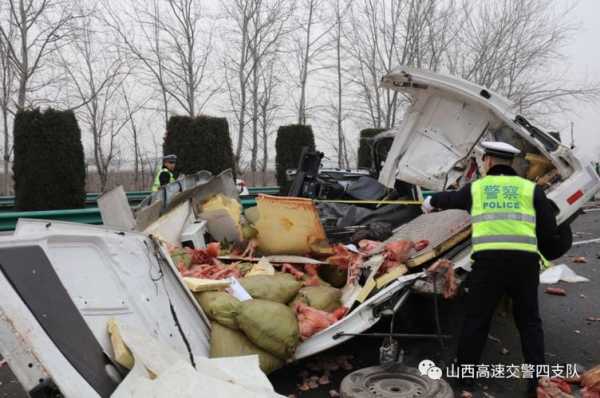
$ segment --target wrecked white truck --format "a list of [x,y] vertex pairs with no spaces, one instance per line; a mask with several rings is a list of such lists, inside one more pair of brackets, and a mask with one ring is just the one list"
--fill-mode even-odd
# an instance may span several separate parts
[[[108,322],[115,321],[126,329],[142,331],[193,364],[210,355],[211,320],[203,311],[183,277],[183,270],[172,260],[167,243],[181,243],[198,248],[203,246],[205,228],[209,228],[216,240],[235,240],[230,223],[232,217],[224,207],[199,223],[198,209],[217,193],[234,201],[238,196],[232,175],[225,173],[216,177],[205,175],[191,177],[186,186],[170,186],[155,194],[145,202],[135,218],[120,204],[118,192],[106,197],[103,227],[39,220],[20,220],[13,235],[0,237],[0,351],[25,389],[31,396],[102,397],[114,396],[130,375],[115,359],[115,349],[107,330]],[[421,189],[439,190],[457,188],[477,177],[482,151],[478,144],[486,139],[510,142],[524,154],[517,165],[519,173],[543,186],[555,204],[558,223],[569,223],[600,188],[600,178],[590,163],[576,158],[571,150],[518,115],[510,102],[482,87],[452,77],[404,68],[383,77],[381,85],[411,97],[411,103],[400,126],[385,133],[394,139],[379,175],[379,182],[390,189],[400,181],[416,188],[413,200],[421,199]],[[376,273],[384,262],[383,244],[369,248],[358,268],[362,276],[345,285],[340,300],[346,309],[345,316],[301,341],[287,361],[294,361],[328,349],[371,327],[388,311],[402,303],[404,290],[425,274],[417,269],[443,256],[451,260],[455,268],[469,269],[470,220],[467,213],[458,210],[417,216],[395,229],[388,241],[427,241],[427,245],[412,249],[402,264],[383,274]],[[315,239],[298,243],[299,250],[308,247],[327,254],[325,228],[320,230],[315,206],[309,199],[273,198],[265,197],[262,203],[280,209],[292,203],[294,208],[303,207],[310,216],[300,222],[297,218],[278,224],[284,218],[280,212],[261,213],[261,198],[256,212],[246,215],[256,226],[258,248],[268,246],[275,255],[267,258],[274,266],[295,261],[310,263],[308,259],[278,258],[277,244],[284,237],[311,236]],[[220,262],[235,261],[239,252],[218,257]],[[313,265],[328,263],[325,259],[314,261]],[[282,254],[303,254],[294,250]],[[255,396],[269,396],[268,390]]]

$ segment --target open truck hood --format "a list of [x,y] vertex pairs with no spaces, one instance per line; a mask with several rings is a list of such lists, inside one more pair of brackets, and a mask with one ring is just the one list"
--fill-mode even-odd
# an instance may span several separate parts
[[[388,187],[393,187],[396,179],[412,183],[426,189],[444,190],[462,174],[460,169],[464,160],[477,154],[476,144],[483,139],[502,139],[502,130],[511,129],[528,148],[536,147],[541,154],[551,159],[562,176],[568,175],[572,172],[571,163],[576,161],[571,155],[569,148],[561,145],[551,137],[532,126],[529,130],[527,121],[515,113],[515,108],[511,102],[497,94],[475,84],[450,76],[408,68],[403,68],[383,77],[381,82],[382,86],[400,92],[410,98],[411,103],[400,125],[392,129],[396,133],[395,138],[379,177],[379,181]],[[559,161],[560,156],[566,157],[566,162]],[[552,151],[554,156],[548,155]]]
[[0,341],[2,352],[27,392],[47,380],[52,380],[67,397],[109,397],[118,383],[105,372],[109,362],[105,356],[114,357],[107,329],[107,321],[114,318],[118,323],[143,331],[174,349],[184,358],[209,356],[209,323],[167,257],[165,249],[143,234],[80,224],[31,220],[20,220],[14,235],[2,237],[0,241]]

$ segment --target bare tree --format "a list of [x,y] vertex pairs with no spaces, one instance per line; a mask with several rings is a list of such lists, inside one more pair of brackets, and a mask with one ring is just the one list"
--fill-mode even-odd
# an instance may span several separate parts
[[[258,126],[259,110],[258,101],[260,84],[261,68],[264,64],[264,59],[270,55],[277,52],[281,41],[290,30],[287,23],[292,11],[291,5],[287,1],[281,0],[268,1],[264,0],[224,0],[222,4],[228,19],[234,22],[233,29],[229,31],[230,49],[223,62],[230,108],[234,113],[238,126],[235,156],[238,170],[241,166],[243,146],[246,140],[245,129],[247,124],[248,106],[250,105],[252,127],[250,168],[255,173],[257,169],[258,149]],[[235,76],[236,83],[232,84],[229,78]]]
[[166,126],[172,101],[187,115],[194,116],[202,112],[207,103],[221,90],[221,84],[211,77],[209,61],[213,48],[213,27],[203,13],[199,1],[187,0],[154,0],[150,2],[132,0],[130,10],[123,12],[121,5],[115,9],[107,7],[109,17],[105,21],[115,31],[126,48],[140,61],[149,77],[155,84],[161,98],[161,108]]
[[562,47],[577,29],[569,17],[572,5],[563,6],[550,0],[505,0],[496,2],[483,2],[476,5],[465,5],[463,10],[466,23],[454,45],[454,50],[449,58],[448,67],[450,72],[499,92],[518,104],[519,112],[541,115],[546,115],[553,112],[566,110],[568,100],[574,98],[585,101],[597,101],[600,95],[598,82],[584,82],[573,84],[567,73],[558,72],[556,66],[563,62]]
[[338,167],[343,168],[349,167],[349,160],[347,144],[343,126],[346,115],[344,108],[344,97],[345,87],[344,76],[347,72],[343,64],[346,57],[346,46],[344,42],[346,18],[352,4],[351,2],[344,3],[340,0],[333,0],[331,3],[334,22],[334,27],[330,31],[331,46],[335,55],[335,102],[329,107],[335,120],[337,135],[336,145],[332,146],[337,154],[337,159]]
[[413,66],[436,71],[441,69],[448,46],[455,38],[462,23],[454,1],[440,2],[433,0],[408,0],[400,2],[393,0],[363,0],[356,2],[352,10],[351,27],[348,34],[349,48],[354,60],[353,76],[360,100],[358,110],[369,118],[373,127],[389,128],[395,126],[398,111],[403,104],[403,99],[396,92],[379,88],[379,79],[399,66]]
[[[315,66],[310,67],[315,61],[315,59],[325,51],[327,44],[324,39],[327,35],[330,27],[325,25],[319,16],[319,14],[323,5],[321,0],[303,0],[298,8],[298,13],[302,14],[297,21],[296,34],[293,40],[293,49],[295,65],[297,72],[297,81],[299,92],[299,100],[297,106],[297,120],[298,124],[306,124],[307,114],[307,93],[308,79],[311,72],[314,72]],[[322,31],[314,31],[320,27]]]
[[166,67],[170,84],[169,93],[188,115],[193,116],[199,113],[220,89],[221,85],[212,80],[210,84],[206,85],[208,70],[208,63],[212,52],[213,30],[211,25],[204,33],[201,29],[202,24],[208,22],[203,17],[200,6],[200,2],[192,0],[167,0],[170,10],[169,19],[160,16],[160,25],[169,39],[167,50]]
[[[17,107],[23,110],[27,101],[27,95],[31,90],[31,79],[45,67],[44,63],[51,54],[64,43],[70,32],[70,24],[75,17],[70,9],[70,5],[67,1],[57,0],[7,0],[11,18],[6,19],[4,23],[0,23],[0,34],[3,38],[6,46],[9,60],[15,69],[18,81]],[[16,32],[16,38],[10,38],[11,24]]]
[[[146,7],[152,7],[148,9],[137,3],[131,2],[133,10],[129,11],[116,11],[111,8],[109,3],[105,4],[109,18],[105,18],[105,23],[114,30],[126,48],[142,63],[151,83],[157,90],[161,99],[159,109],[163,115],[164,127],[168,124],[169,114],[169,94],[168,90],[165,63],[165,52],[162,41],[159,17],[160,13],[158,0],[154,0]],[[136,32],[143,37],[136,41]],[[121,18],[123,13],[126,18]],[[125,28],[130,26],[131,30]]]
[[122,98],[125,105],[127,119],[129,123],[133,141],[134,171],[134,181],[135,189],[139,189],[140,183],[144,182],[143,154],[141,148],[141,135],[134,115],[143,108],[149,100],[149,98],[138,104],[133,104],[127,92],[131,90],[123,85],[121,91]]
[[86,15],[78,20],[77,29],[77,36],[70,47],[58,51],[60,62],[68,77],[73,89],[73,97],[82,104],[77,109],[78,116],[84,127],[91,134],[93,157],[100,181],[100,188],[103,192],[107,186],[110,169],[119,151],[116,138],[128,122],[128,118],[121,111],[121,103],[119,95],[122,91],[122,85],[130,70],[127,57],[112,48],[111,43],[103,38],[107,32],[103,32],[99,24],[98,10],[94,5],[89,9],[81,9],[80,15]]
[[277,89],[281,82],[279,80],[276,75],[276,62],[267,62],[267,67],[263,69],[261,78],[262,84],[262,91],[258,102],[260,122],[262,151],[261,167],[262,181],[263,186],[267,184],[267,175],[269,159],[269,141],[273,134],[274,123],[281,105],[277,98]]
[[16,76],[15,71],[8,57],[9,51],[9,44],[4,41],[11,41],[15,39],[15,34],[14,25],[10,24],[5,36],[0,36],[0,113],[2,114],[3,128],[3,185],[2,191],[4,195],[9,195],[10,177],[9,166],[11,150],[11,136],[9,128],[9,118],[12,110],[11,102],[15,93],[15,88]]

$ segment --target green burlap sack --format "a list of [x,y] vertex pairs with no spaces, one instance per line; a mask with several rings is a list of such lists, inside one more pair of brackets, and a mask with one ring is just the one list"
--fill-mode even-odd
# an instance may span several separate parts
[[242,302],[240,306],[239,313],[237,317],[237,321],[240,328],[250,340],[254,344],[281,359],[287,359],[292,357],[299,342],[299,332],[297,320],[293,310],[286,305],[271,301],[255,299]]
[[341,288],[345,286],[347,279],[347,270],[343,270],[336,266],[331,265],[327,264],[319,265],[318,273],[321,278],[332,286],[337,288]]
[[253,263],[246,262],[242,262],[238,264],[235,267],[239,269],[242,276],[244,275],[252,269],[254,265]]
[[340,289],[327,286],[314,286],[316,287],[309,286],[301,289],[290,305],[293,309],[293,304],[297,302],[301,302],[311,307],[324,311],[329,312],[333,311],[341,306],[341,299],[342,293]]
[[302,286],[301,282],[295,280],[292,275],[284,273],[277,273],[274,275],[258,275],[241,278],[239,281],[253,299],[261,299],[286,304],[290,302],[296,295]]
[[239,331],[222,326],[215,322],[212,325],[210,351],[210,358],[240,356],[251,355],[255,354],[259,356],[260,367],[266,375],[285,365],[283,361],[253,344],[244,334]]
[[183,248],[178,248],[171,252],[170,255],[172,260],[176,267],[180,262],[182,262],[187,270],[190,267],[191,263],[191,253],[190,253]]
[[236,319],[239,309],[240,301],[228,293],[220,291],[208,291],[208,292],[195,293],[195,297],[205,313],[208,317],[224,326],[235,329],[239,329],[239,327]]

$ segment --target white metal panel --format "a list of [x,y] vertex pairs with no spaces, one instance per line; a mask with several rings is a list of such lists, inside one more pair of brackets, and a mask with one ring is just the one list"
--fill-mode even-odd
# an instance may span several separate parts
[[106,322],[113,317],[122,323],[144,330],[184,355],[189,354],[171,313],[171,302],[194,355],[209,356],[209,323],[195,300],[182,281],[170,260],[160,265],[154,253],[152,240],[139,233],[127,233],[72,223],[54,223],[47,227],[47,222],[38,220],[23,220],[19,222],[19,236],[0,238],[0,247],[33,244],[39,244],[45,251],[63,284],[92,331],[106,352],[112,352],[106,328]]
[[[563,178],[568,177],[573,171],[572,167],[581,168],[579,160],[572,156],[568,156],[570,164],[559,161],[558,156],[565,153],[572,154],[571,150],[562,144],[557,151],[549,153],[541,142],[531,137],[530,133],[523,127],[514,121],[517,115],[515,104],[498,94],[486,88],[459,78],[438,73],[406,67],[402,67],[399,71],[389,73],[382,78],[382,86],[394,90],[401,91],[414,96],[431,95],[426,93],[434,91],[442,92],[448,95],[460,98],[466,103],[481,106],[496,117],[500,121],[508,126],[517,134],[539,150],[541,154],[551,160]],[[384,180],[379,181],[385,184]]]
[[[84,379],[63,355],[50,339],[18,294],[7,279],[0,272],[0,346],[13,371],[25,390],[29,391],[45,378],[50,377],[61,391],[66,398],[99,398],[98,394]],[[34,241],[27,244],[36,244]]]
[[409,115],[395,138],[379,182],[391,187],[396,179],[412,183],[428,189],[443,190],[446,186],[446,175],[458,161],[466,157],[483,133],[487,125],[496,121],[493,115],[484,108],[476,104],[466,102],[462,99],[437,91],[428,90],[417,94],[419,100],[409,111]]
[[103,223],[106,226],[122,228],[126,230],[134,230],[136,225],[135,219],[125,192],[123,186],[119,185],[118,187],[101,195],[97,200],[98,207],[100,211]]

